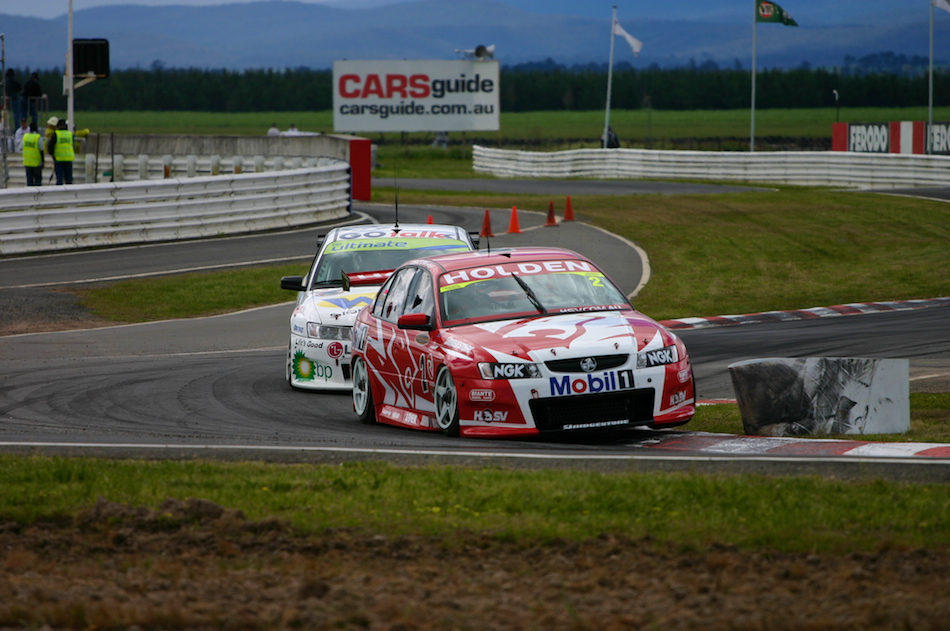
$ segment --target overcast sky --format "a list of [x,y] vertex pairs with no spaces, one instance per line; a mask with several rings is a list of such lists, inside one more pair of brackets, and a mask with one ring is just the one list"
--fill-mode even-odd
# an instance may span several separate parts
[[[53,18],[68,13],[69,0],[0,0],[0,13],[23,16],[46,18]],[[159,6],[168,5],[185,5],[190,6],[213,5],[238,2],[242,0],[73,0],[73,11],[105,5],[130,4]],[[298,0],[304,2],[336,6],[344,8],[360,8],[390,4],[408,0]]]

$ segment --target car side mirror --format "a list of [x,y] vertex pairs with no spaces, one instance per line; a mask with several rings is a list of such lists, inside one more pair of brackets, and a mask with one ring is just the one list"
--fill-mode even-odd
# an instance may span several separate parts
[[303,276],[286,276],[281,278],[280,285],[282,289],[301,292],[306,290],[303,284]]
[[429,323],[431,319],[429,315],[421,313],[416,313],[414,314],[406,314],[399,317],[397,321],[397,326],[399,329],[420,330],[430,330],[434,327]]

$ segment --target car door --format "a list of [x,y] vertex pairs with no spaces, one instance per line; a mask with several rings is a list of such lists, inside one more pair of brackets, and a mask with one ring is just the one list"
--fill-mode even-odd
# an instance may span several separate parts
[[408,338],[397,326],[398,317],[403,314],[409,290],[416,273],[416,267],[397,270],[388,284],[384,287],[374,308],[373,315],[378,318],[377,327],[382,358],[378,370],[387,385],[385,403],[402,408],[411,407],[411,382],[408,388],[405,383],[407,366],[409,361]]

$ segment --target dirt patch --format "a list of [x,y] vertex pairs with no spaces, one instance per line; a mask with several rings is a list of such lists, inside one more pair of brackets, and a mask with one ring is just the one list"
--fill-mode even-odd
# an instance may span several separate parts
[[5,288],[0,291],[0,336],[20,334],[96,328],[121,324],[94,315],[82,306],[80,298],[64,289],[34,288]]
[[277,518],[251,522],[241,513],[204,500],[168,500],[156,511],[102,501],[78,517],[29,525],[0,524],[0,628],[214,629],[378,629],[388,631],[443,629],[628,629],[647,628],[748,629],[944,629],[950,614],[950,554],[923,550],[887,550],[857,555],[752,553],[716,545],[702,552],[684,551],[649,540],[625,540],[606,535],[582,542],[559,541],[535,545],[504,544],[489,536],[468,534],[442,538],[396,537],[338,529],[305,536]]

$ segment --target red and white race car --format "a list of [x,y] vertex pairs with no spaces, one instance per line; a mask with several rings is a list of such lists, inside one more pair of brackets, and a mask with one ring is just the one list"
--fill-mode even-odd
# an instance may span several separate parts
[[682,341],[655,321],[633,309],[626,297],[594,263],[571,250],[533,247],[450,254],[407,262],[393,273],[372,304],[358,314],[353,333],[353,398],[355,411],[364,423],[383,423],[425,430],[440,430],[452,436],[494,437],[642,425],[666,428],[687,422],[695,412],[694,380],[688,354]]

